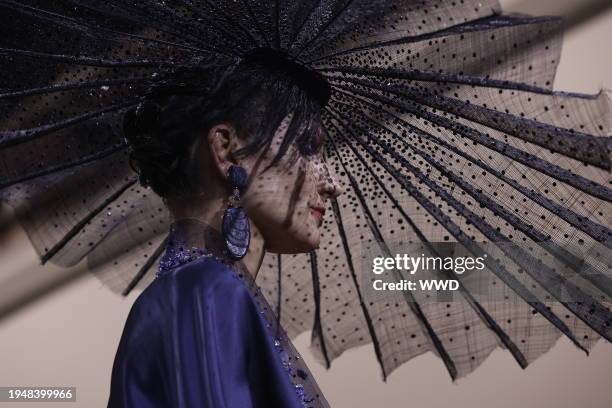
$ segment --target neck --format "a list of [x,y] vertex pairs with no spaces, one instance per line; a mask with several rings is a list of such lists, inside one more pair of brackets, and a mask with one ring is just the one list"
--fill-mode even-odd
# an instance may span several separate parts
[[[188,207],[175,205],[170,208],[174,216],[173,232],[181,236],[186,245],[201,248],[205,248],[221,258],[227,258],[223,256],[225,245],[221,233],[222,217],[226,206],[223,199],[202,201],[195,209],[193,204]],[[254,223],[250,221],[251,237],[249,247],[245,257],[234,263],[241,263],[251,276],[255,280],[265,254],[265,243],[259,230]],[[196,202],[201,200],[193,200]]]

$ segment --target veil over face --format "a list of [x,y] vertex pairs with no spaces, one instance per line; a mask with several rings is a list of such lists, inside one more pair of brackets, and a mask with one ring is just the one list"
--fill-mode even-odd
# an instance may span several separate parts
[[277,130],[269,146],[260,155],[252,156],[241,162],[250,174],[249,185],[241,201],[249,213],[250,219],[257,225],[265,240],[267,250],[273,253],[306,253],[318,248],[320,241],[320,231],[326,206],[326,200],[337,197],[340,191],[336,181],[331,177],[323,156],[323,135],[310,142],[308,155],[300,153],[296,145],[292,146],[279,162],[270,166],[277,154],[292,117],[288,115]]
[[[121,127],[124,111],[138,105],[170,73],[198,67],[208,73],[211,93],[244,58],[263,48],[268,54],[323,78],[332,92],[321,116],[327,135],[323,150],[329,170],[344,192],[328,200],[316,250],[302,254],[267,254],[257,280],[290,337],[312,329],[314,353],[327,365],[350,347],[372,343],[384,377],[409,359],[431,350],[439,356],[453,379],[472,372],[498,347],[506,348],[523,368],[549,349],[562,334],[586,351],[601,337],[612,341],[610,253],[612,246],[612,189],[610,184],[612,116],[608,92],[586,95],[556,92],[552,88],[561,49],[561,21],[553,17],[503,16],[496,0],[468,0],[452,2],[399,0],[214,1],[163,1],[2,0],[0,48],[0,122],[0,199],[12,206],[42,260],[68,267],[82,261],[114,291],[122,293],[151,284],[165,245],[170,217],[160,197],[139,183],[130,166]],[[438,241],[457,243],[474,255],[490,254],[484,283],[463,280],[455,302],[428,302],[405,292],[384,302],[369,299],[365,289],[371,287],[370,254],[389,256],[398,244],[417,243],[435,255]],[[290,220],[297,238],[314,246],[316,231],[312,218],[301,218],[317,184],[306,180]],[[259,215],[278,224],[290,207],[283,189],[264,198],[277,201],[278,214]],[[279,175],[279,185],[262,184],[262,191],[293,184]],[[191,87],[186,82],[177,87],[187,93]],[[483,287],[490,298],[476,296]]]

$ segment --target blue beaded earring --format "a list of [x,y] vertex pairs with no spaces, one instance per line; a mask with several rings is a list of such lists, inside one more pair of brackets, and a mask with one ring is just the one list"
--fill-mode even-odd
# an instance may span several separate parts
[[246,255],[250,241],[250,223],[248,217],[244,208],[239,205],[240,199],[240,192],[246,187],[247,181],[247,174],[245,168],[235,165],[231,165],[228,171],[228,184],[232,190],[232,194],[229,199],[229,204],[223,215],[222,226],[222,234],[224,242],[230,258],[237,260],[241,259]]

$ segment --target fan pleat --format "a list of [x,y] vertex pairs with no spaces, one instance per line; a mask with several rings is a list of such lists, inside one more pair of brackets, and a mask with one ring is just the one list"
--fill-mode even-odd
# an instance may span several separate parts
[[447,31],[461,33],[473,30],[486,29],[490,27],[508,25],[503,17],[486,19],[498,13],[499,7],[497,0],[482,1],[478,0],[465,0],[473,6],[468,7],[455,3],[440,5],[434,14],[426,7],[436,0],[428,0],[418,5],[409,0],[390,2],[382,0],[355,0],[346,9],[332,28],[325,31],[302,57],[310,63],[334,55],[341,55],[352,50],[365,50],[405,40],[429,39]]
[[455,84],[479,86],[480,87],[490,87],[496,89],[520,90],[543,94],[549,94],[552,92],[548,89],[530,85],[523,83],[465,74],[428,71],[418,69],[404,68],[401,69],[372,67],[333,66],[335,67],[323,67],[318,70],[331,76],[335,74],[344,74],[348,76],[361,77],[375,77],[378,81],[383,80],[401,80],[430,82],[442,85]]
[[201,42],[196,33],[185,29],[185,20],[168,8],[160,7],[157,2],[148,2],[146,10],[136,6],[135,3],[129,4],[125,2],[106,1],[97,7],[92,4],[97,0],[85,2],[77,0],[67,0],[80,9],[93,11],[105,16],[111,16],[117,20],[140,24],[144,26],[154,23],[157,30],[174,38],[178,41],[183,41],[191,45],[197,44]]
[[4,131],[0,132],[0,148],[4,148],[31,141],[39,137],[48,135],[54,132],[70,127],[111,112],[115,112],[126,108],[136,106],[140,100],[129,100],[125,102],[113,105],[70,118],[63,121],[34,128],[16,130],[12,131]]
[[283,49],[290,49],[296,40],[297,36],[302,33],[307,22],[311,19],[314,12],[320,6],[321,0],[309,0],[298,2],[287,0],[279,0],[278,4],[283,6],[279,6],[279,20],[278,18],[280,37],[279,46]]
[[41,20],[48,21],[62,27],[76,31],[88,36],[93,36],[103,40],[131,39],[141,42],[163,46],[170,46],[176,48],[204,54],[212,52],[223,53],[219,51],[196,47],[184,44],[132,34],[127,32],[109,29],[76,20],[59,14],[53,13],[40,9],[23,5],[13,1],[7,0],[0,0],[0,5],[10,8],[18,12],[35,18]]
[[98,214],[120,197],[126,190],[135,185],[138,180],[137,178],[133,178],[123,185],[116,191],[108,196],[99,206],[89,213],[72,227],[57,243],[41,256],[42,263],[46,263],[50,259],[63,248],[65,247],[67,243],[75,237],[82,229],[89,222]]
[[[215,28],[224,35],[221,36],[221,42],[224,43],[228,40],[224,38],[228,38],[232,39],[232,43],[227,46],[229,47],[233,47],[237,49],[242,49],[245,39],[234,32],[226,29],[227,25],[212,16],[215,16],[214,11],[214,4],[210,4],[210,2],[206,2],[208,8],[208,12],[203,12],[203,9],[199,9],[188,1],[181,1],[184,7],[186,7],[192,12],[208,24]],[[262,39],[256,39],[252,33],[243,27],[240,28],[244,35],[246,31],[248,38],[247,43],[263,46]],[[226,22],[228,17],[223,17]],[[258,23],[257,27],[261,27]]]
[[125,68],[144,67],[155,67],[172,66],[172,63],[168,61],[154,61],[145,59],[139,60],[132,60],[128,59],[120,60],[110,60],[101,58],[81,57],[77,57],[69,55],[54,54],[18,49],[0,48],[0,54],[19,55],[37,59],[47,59],[52,61],[79,65],[99,67]]
[[73,168],[106,158],[107,157],[127,148],[127,145],[118,145],[81,158],[80,159],[64,163],[59,165],[46,167],[45,169],[26,174],[22,176],[11,179],[0,181],[0,190],[16,184],[22,183],[43,177],[69,169]]
[[517,118],[507,113],[471,104],[449,97],[433,95],[427,95],[423,90],[414,90],[401,86],[396,88],[396,93],[408,98],[417,103],[453,114],[473,122],[482,124],[510,135],[530,142],[546,148],[550,150],[596,166],[606,170],[610,170],[610,159],[605,153],[607,143],[605,139],[573,130],[563,128],[521,117]]
[[330,368],[330,359],[328,355],[326,344],[326,338],[323,331],[323,327],[321,319],[321,304],[320,295],[321,289],[319,281],[319,277],[316,252],[312,251],[310,254],[310,263],[315,307],[314,318],[314,322],[312,328],[312,333],[311,337],[313,342],[317,341],[321,349],[324,359],[326,368]]
[[130,79],[106,80],[74,83],[70,84],[55,85],[44,87],[27,89],[8,92],[0,93],[0,99],[13,98],[52,93],[74,90],[100,87],[118,85],[124,85],[138,83],[139,81],[148,82],[150,80],[143,78],[128,78]]
[[385,368],[383,363],[382,354],[379,341],[374,328],[371,317],[364,300],[357,278],[350,249],[343,224],[340,209],[337,200],[333,198],[332,205],[335,219],[338,225],[340,236],[347,259],[347,266],[351,274],[352,281],[354,285],[364,317],[367,323],[368,330],[376,356],[382,371],[383,380],[386,380],[386,376]]
[[[309,46],[323,35],[326,31],[349,7],[356,0],[344,0],[340,2],[336,2],[327,0],[323,0],[317,8],[316,12],[310,15],[311,19],[307,20],[306,27],[299,33],[306,35],[303,37],[299,36],[291,47],[296,50],[291,53],[297,57]],[[306,33],[315,33],[309,37]]]
[[[248,44],[252,47],[258,47],[264,44],[254,36],[246,22],[239,21],[245,17],[242,9],[236,1],[230,0],[225,0],[215,1],[205,0],[196,2],[199,6],[205,8],[207,12],[203,13],[195,7],[189,8],[214,26],[220,31],[226,33],[230,38],[238,36],[235,40],[234,46],[239,49]],[[226,30],[226,27],[231,27],[239,30],[239,32]],[[188,1],[182,1],[185,6]]]
[[249,0],[241,0],[244,7],[245,8],[254,27],[254,30],[257,34],[259,43],[261,47],[273,47],[273,41],[270,40],[270,36],[267,33],[266,29],[262,25],[257,16]]
[[149,256],[147,256],[147,260],[143,266],[138,270],[137,274],[133,277],[125,288],[122,292],[122,296],[127,296],[142,280],[149,271],[155,264],[159,259],[164,252],[169,238],[165,238],[155,249],[153,253]]
[[362,50],[352,47],[346,54],[310,61],[319,69],[328,69],[336,67],[351,70],[390,70],[388,75],[392,78],[397,72],[406,70],[408,75],[420,75],[426,78],[428,72],[433,80],[438,73],[440,80],[452,80],[477,81],[473,77],[480,77],[481,82],[495,81],[511,83],[523,83],[522,87],[551,89],[560,56],[561,44],[560,19],[546,18],[524,18],[497,16],[484,20],[487,24],[478,21],[432,34],[414,37],[402,38],[390,44],[377,44]]
[[277,6],[275,1],[262,2],[255,0],[241,0],[247,5],[247,9],[253,16],[253,22],[259,32],[261,33],[262,39],[270,48],[278,48],[279,43],[278,34]]
[[[163,202],[152,193],[142,189],[135,188],[130,190],[122,197],[121,206],[116,205],[107,209],[112,215],[102,214],[93,221],[87,234],[90,237],[95,237],[102,233],[104,238],[96,244],[94,249],[87,257],[87,265],[99,279],[116,293],[121,294],[126,292],[126,288],[135,282],[137,288],[144,289],[153,281],[156,275],[153,271],[158,267],[160,256],[156,251],[167,237],[170,224],[169,214],[165,211]],[[116,216],[120,217],[123,222],[111,224],[109,219]],[[107,222],[113,226],[109,229],[99,224]],[[144,270],[144,275],[134,274],[135,270]]]

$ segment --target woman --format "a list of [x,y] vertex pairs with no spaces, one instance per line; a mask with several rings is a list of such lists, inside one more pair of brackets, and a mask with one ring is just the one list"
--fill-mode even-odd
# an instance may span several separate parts
[[[113,367],[109,407],[318,407],[328,405],[297,353],[283,332],[254,282],[265,252],[288,253],[308,252],[318,247],[326,199],[339,195],[338,186],[329,174],[320,154],[325,134],[320,121],[320,110],[325,100],[305,86],[306,73],[287,68],[287,60],[272,64],[253,58],[239,65],[214,92],[197,92],[208,85],[194,72],[181,72],[168,79],[167,84],[152,91],[148,99],[125,116],[125,135],[132,147],[131,158],[142,182],[164,198],[175,220],[156,280],[137,299],[128,317]],[[225,242],[235,237],[222,220],[229,198],[233,209],[243,206],[250,220],[250,243],[247,235],[243,253],[235,254],[235,247]],[[175,87],[183,83],[188,96]]]

